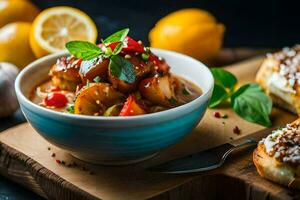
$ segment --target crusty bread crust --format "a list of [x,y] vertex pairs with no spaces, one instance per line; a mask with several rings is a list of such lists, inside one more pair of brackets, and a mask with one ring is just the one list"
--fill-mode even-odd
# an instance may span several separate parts
[[253,155],[253,161],[256,167],[259,174],[263,177],[274,182],[287,186],[291,188],[295,188],[300,189],[300,167],[288,163],[284,163],[277,161],[274,157],[270,157],[266,152],[263,144],[259,144],[257,148],[257,149],[254,150]]
[[[259,143],[256,149],[254,150],[253,155],[253,161],[256,167],[259,174],[263,177],[274,182],[293,188],[300,189],[300,165],[298,164],[294,164],[285,162],[281,162],[276,159],[276,158],[269,156],[266,152],[265,146],[263,143]],[[300,123],[300,118],[299,118],[291,124]]]

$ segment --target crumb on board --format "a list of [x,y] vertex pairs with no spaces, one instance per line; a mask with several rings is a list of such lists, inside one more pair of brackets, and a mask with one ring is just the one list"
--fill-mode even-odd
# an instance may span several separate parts
[[226,114],[221,113],[217,111],[215,112],[214,113],[214,117],[217,118],[227,119],[228,117],[228,115]]
[[[91,170],[85,166],[81,165],[79,165],[73,160],[64,160],[60,158],[57,157],[60,157],[55,154],[57,153],[51,152],[51,157],[55,159],[52,159],[59,165],[63,167],[63,166],[68,167],[72,167],[77,168],[88,173],[90,175],[95,175],[95,172]],[[50,148],[49,152],[51,150]]]
[[237,126],[235,126],[233,130],[233,133],[239,135],[241,134],[241,129]]

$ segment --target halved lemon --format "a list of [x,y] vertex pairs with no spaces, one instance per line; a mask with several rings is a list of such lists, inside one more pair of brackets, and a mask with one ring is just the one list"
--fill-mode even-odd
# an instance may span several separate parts
[[97,29],[95,24],[89,16],[83,12],[77,9],[69,7],[61,6],[59,7],[54,7],[47,9],[40,13],[34,21],[32,27],[30,35],[30,44],[33,51],[36,57],[41,57],[51,53],[57,52],[65,49],[65,44],[69,41],[76,40],[80,40],[89,41],[95,43],[97,38]]

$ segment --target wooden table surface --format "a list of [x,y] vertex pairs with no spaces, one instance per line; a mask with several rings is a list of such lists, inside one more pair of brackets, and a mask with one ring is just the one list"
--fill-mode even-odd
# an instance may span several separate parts
[[[27,199],[38,200],[43,199],[43,198],[36,194],[28,190],[14,182],[0,175],[0,200],[29,200]],[[0,120],[0,132],[8,128],[18,124],[26,121],[26,120],[20,110],[17,111],[11,116]]]
[[[0,199],[3,197],[7,198],[16,199],[33,199],[40,198],[32,193],[26,192],[23,188],[19,187],[0,176]],[[257,50],[242,49],[233,49],[235,50],[229,49],[231,50],[223,50],[219,57],[219,58],[216,65],[220,65],[232,63],[232,62],[237,60],[241,60],[250,56],[260,54],[266,50],[256,51]],[[20,111],[17,111],[13,116],[3,119],[1,119],[0,127],[0,131],[25,121],[24,117],[23,116]]]

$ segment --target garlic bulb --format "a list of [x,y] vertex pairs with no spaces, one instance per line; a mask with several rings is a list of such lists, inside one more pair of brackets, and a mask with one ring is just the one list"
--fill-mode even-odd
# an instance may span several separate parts
[[8,116],[12,114],[18,109],[19,105],[16,96],[14,88],[14,82],[18,73],[18,69],[15,65],[8,63],[4,62],[0,62],[0,117],[4,117]]

